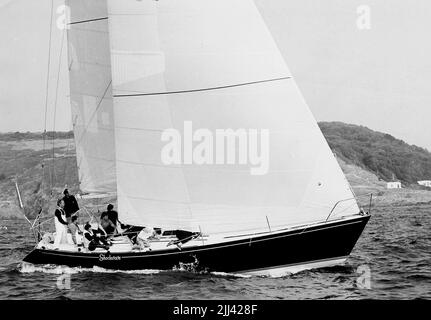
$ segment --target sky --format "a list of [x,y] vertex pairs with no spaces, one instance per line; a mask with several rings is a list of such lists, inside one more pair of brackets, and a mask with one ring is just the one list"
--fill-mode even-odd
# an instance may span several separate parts
[[[255,1],[317,121],[340,121],[367,126],[371,129],[388,133],[409,143],[431,149],[431,42],[428,37],[431,26],[431,2],[427,0],[361,0],[255,0]],[[0,132],[15,131],[43,131],[45,120],[45,104],[51,0],[0,0]],[[71,130],[69,102],[66,51],[64,49],[59,70],[59,63],[62,33],[54,23],[49,88],[47,129]],[[60,71],[56,113],[54,110],[58,73]],[[56,7],[63,4],[63,0],[54,0]],[[58,17],[56,12],[54,22]]]

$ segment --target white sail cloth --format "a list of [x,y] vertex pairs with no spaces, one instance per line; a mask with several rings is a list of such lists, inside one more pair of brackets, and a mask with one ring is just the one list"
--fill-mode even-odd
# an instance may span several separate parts
[[[325,220],[338,200],[354,198],[347,182],[295,83],[272,38],[252,0],[165,0],[161,1],[107,0],[112,69],[113,111],[115,122],[115,152],[119,216],[122,223],[171,229],[201,230],[208,233],[239,232],[243,230],[267,230],[269,221],[271,227]],[[182,132],[186,122],[191,122],[194,129],[205,129],[212,134],[221,129],[267,130],[269,134],[268,173],[261,175],[250,175],[250,164],[206,164],[186,163],[167,165],[160,156],[166,143],[161,138],[164,131],[175,129]],[[333,215],[348,215],[357,213],[359,209],[354,201],[340,203]],[[180,148],[185,148],[185,140]]]
[[68,46],[69,64],[70,98],[72,110],[72,118],[76,145],[77,161],[79,172],[80,189],[86,193],[111,193],[116,192],[115,147],[113,106],[111,80],[111,70],[106,0],[70,0],[66,2],[70,9],[70,22],[68,26]]

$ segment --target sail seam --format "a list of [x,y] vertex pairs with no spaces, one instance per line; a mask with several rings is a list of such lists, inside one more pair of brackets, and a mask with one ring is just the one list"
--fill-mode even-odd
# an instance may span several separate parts
[[[145,201],[152,202],[164,202],[172,204],[182,205],[187,206],[191,204],[209,206],[215,206],[214,204],[206,202],[188,202],[172,200],[162,199],[149,198],[141,196],[133,195],[128,195],[125,197],[136,199],[141,199]],[[271,206],[257,205],[249,206],[231,205],[226,206],[230,208],[241,209],[263,208],[280,209],[290,208],[288,207],[290,206]],[[330,209],[332,205],[326,205],[322,204],[319,208],[326,208]]]
[[107,17],[101,17],[103,18],[98,18],[85,20],[72,22],[68,23],[68,25],[72,25],[85,23],[99,21],[103,20],[107,20],[109,18]]
[[[204,169],[210,165],[198,167],[190,166],[186,167],[177,165],[171,165],[152,163],[146,163],[120,159],[116,159],[117,162],[133,165],[139,166],[150,167],[155,167],[171,169],[188,169],[197,170]],[[291,170],[283,170],[270,170],[270,173],[292,173],[304,172],[308,173],[313,171],[310,170],[303,169]],[[213,170],[215,171],[236,172],[245,172],[249,173],[250,169],[238,170],[220,169],[222,168]],[[108,161],[114,161],[102,158],[91,156],[87,157],[97,159]],[[218,164],[214,164],[212,168],[217,168]],[[245,166],[244,164],[240,166]]]
[[206,91],[219,90],[231,88],[251,85],[269,82],[271,82],[285,80],[293,78],[291,76],[287,76],[287,77],[268,79],[256,81],[237,84],[222,86],[195,89],[187,90],[171,91],[165,92],[145,93],[123,94],[114,94],[113,97],[116,98],[129,97],[142,96],[165,95],[173,94],[190,93]]
[[[99,130],[111,131],[115,131],[117,129],[128,130],[149,132],[152,133],[162,133],[167,129],[161,129],[143,128],[133,127],[119,126],[115,126],[113,130],[112,128],[107,126],[104,127],[100,125],[98,127]],[[271,134],[283,134],[290,133],[290,131],[286,129],[287,130],[271,130]],[[85,127],[85,125],[80,124],[76,124],[77,127]],[[109,96],[104,98],[106,100],[110,100]],[[96,95],[90,97],[95,97],[99,98],[101,96],[94,96]],[[304,122],[297,122],[299,124]]]

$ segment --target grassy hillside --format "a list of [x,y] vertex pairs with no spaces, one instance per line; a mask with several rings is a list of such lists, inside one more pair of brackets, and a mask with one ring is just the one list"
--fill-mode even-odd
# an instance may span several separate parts
[[375,174],[381,179],[388,181],[394,178],[403,182],[404,184],[416,186],[418,180],[431,180],[431,153],[425,149],[412,145],[410,145],[401,140],[395,138],[391,135],[371,130],[365,127],[337,122],[321,122],[319,125],[325,136],[331,148],[344,162],[358,166],[367,170]]
[[[19,141],[26,141],[43,140],[43,133],[39,132],[12,132],[10,133],[0,133],[0,141],[6,142]],[[73,139],[73,131],[63,132],[58,132],[48,131],[45,136],[47,141],[54,139]]]
[[[422,148],[411,146],[389,135],[373,131],[364,127],[334,122],[336,123],[319,123],[331,147],[338,157],[338,161],[357,195],[367,194],[371,192],[378,196],[374,198],[382,203],[400,204],[408,202],[417,203],[430,201],[431,190],[413,190],[409,189],[395,190],[386,190],[384,180],[391,180],[393,175],[407,184],[411,184],[417,187],[416,180],[431,179],[431,154]],[[47,213],[53,212],[56,199],[60,197],[62,191],[66,186],[74,193],[78,192],[78,176],[74,142],[72,133],[48,133],[45,142],[45,149],[42,133],[16,133],[0,134],[0,217],[21,217],[17,205],[14,183],[17,177],[25,205],[25,212],[30,217],[34,216],[42,205]],[[106,201],[88,200],[84,205],[94,211],[106,207]],[[108,201],[115,203],[115,198]]]
[[[32,217],[42,205],[46,209],[51,207],[65,186],[76,192],[78,188],[78,177],[74,143],[72,133],[50,133],[44,143],[42,133],[12,133],[8,134],[0,134],[0,209],[2,216],[17,216],[17,204],[14,183],[18,179],[27,215]],[[52,140],[55,135],[56,139]]]

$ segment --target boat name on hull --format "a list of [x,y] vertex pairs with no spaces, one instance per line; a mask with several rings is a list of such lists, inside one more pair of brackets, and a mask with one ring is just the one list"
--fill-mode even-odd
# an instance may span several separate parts
[[104,261],[109,260],[107,261],[117,260],[115,261],[121,260],[121,257],[119,256],[105,256],[104,254],[100,254],[99,257],[99,261]]

